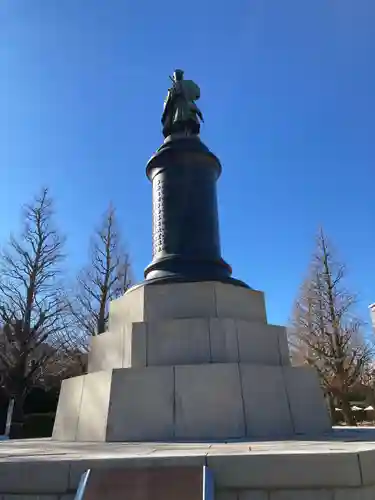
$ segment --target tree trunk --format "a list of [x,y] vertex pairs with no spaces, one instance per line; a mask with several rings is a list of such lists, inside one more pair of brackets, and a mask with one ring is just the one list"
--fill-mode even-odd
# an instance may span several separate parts
[[328,404],[329,412],[330,412],[331,420],[332,425],[337,425],[337,421],[335,407],[335,402],[334,397],[332,393],[328,392],[326,395],[327,400]]
[[25,395],[21,394],[17,394],[19,395],[14,395],[14,406],[10,431],[10,437],[18,439],[23,437],[23,428],[25,416],[24,415],[24,409]]
[[342,410],[345,422],[348,426],[357,426],[356,421],[347,396],[345,393],[345,395],[341,395]]

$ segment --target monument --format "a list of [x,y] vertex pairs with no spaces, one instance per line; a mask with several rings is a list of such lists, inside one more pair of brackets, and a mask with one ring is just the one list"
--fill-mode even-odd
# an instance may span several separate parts
[[230,276],[233,272],[221,255],[216,185],[221,172],[220,161],[200,139],[200,122],[204,117],[195,102],[200,96],[200,88],[193,81],[184,79],[183,70],[175,70],[162,115],[164,142],[148,162],[145,172],[152,183],[153,213],[153,259],[145,271],[145,280],[110,304],[109,331],[93,338],[89,358],[88,374],[63,381],[53,433],[54,440],[83,441],[156,441],[263,438],[267,439],[286,438],[298,435],[317,436],[331,429],[328,413],[316,374],[311,368],[294,368],[290,364],[286,331],[284,327],[267,324],[263,293]]
[[109,331],[92,339],[87,375],[65,380],[62,385],[52,439],[4,441],[0,443],[0,494],[3,500],[19,498],[67,498],[75,494],[83,473],[90,469],[91,485],[87,483],[87,498],[104,495],[109,498],[150,498],[150,491],[155,497],[203,498],[212,498],[212,483],[202,483],[202,477],[213,477],[216,500],[346,500],[375,498],[375,433],[368,429],[331,429],[327,411],[317,378],[311,369],[291,367],[285,327],[268,324],[263,293],[232,277],[232,271],[221,255],[216,194],[216,182],[221,170],[220,162],[200,140],[200,126],[203,116],[196,104],[201,91],[195,83],[184,79],[182,70],[175,70],[162,117],[164,142],[147,164],[147,174],[153,186],[153,258],[145,273],[145,280],[110,305]]

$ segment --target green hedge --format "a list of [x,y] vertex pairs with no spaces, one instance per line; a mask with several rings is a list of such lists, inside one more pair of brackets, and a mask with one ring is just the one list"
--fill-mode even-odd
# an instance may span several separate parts
[[24,438],[49,437],[51,437],[55,418],[55,413],[36,413],[32,414],[26,415],[24,424],[23,428],[23,432]]
[[25,420],[23,424],[13,422],[10,434],[10,438],[16,439],[29,438],[47,437],[51,437],[55,418],[55,413],[35,413],[33,414],[25,415]]

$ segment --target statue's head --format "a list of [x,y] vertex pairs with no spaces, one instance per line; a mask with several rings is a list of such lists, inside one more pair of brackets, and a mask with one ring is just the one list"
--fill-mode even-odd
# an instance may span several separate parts
[[173,78],[175,81],[179,81],[183,80],[184,71],[179,69],[176,69],[173,74]]

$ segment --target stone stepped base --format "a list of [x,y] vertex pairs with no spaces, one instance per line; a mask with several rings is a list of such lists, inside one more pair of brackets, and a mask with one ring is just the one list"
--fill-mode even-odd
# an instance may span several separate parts
[[[339,429],[317,441],[240,442],[190,443],[87,443],[55,442],[49,439],[0,442],[0,493],[2,500],[38,500],[69,500],[76,490],[81,474],[89,468],[130,468],[186,466],[208,466],[212,471],[216,487],[216,500],[371,500],[375,498],[375,430],[358,429],[348,433]],[[353,440],[368,440],[363,442]]]
[[262,292],[215,282],[199,282],[158,285],[142,285],[129,290],[122,297],[111,302],[109,316],[109,331],[93,338],[89,358],[89,374],[63,381],[53,434],[53,439],[69,441],[137,441],[265,438],[270,439],[299,435],[316,436],[331,429],[328,412],[316,373],[308,368],[295,368],[290,366],[286,332],[285,327],[267,324],[264,296]]

